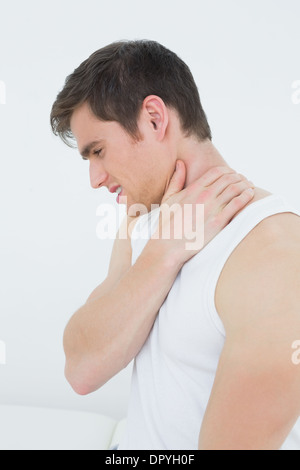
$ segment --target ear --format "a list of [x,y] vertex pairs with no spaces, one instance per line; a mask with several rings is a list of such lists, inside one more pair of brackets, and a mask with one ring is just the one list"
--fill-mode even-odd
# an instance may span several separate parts
[[164,138],[168,124],[169,120],[169,115],[168,110],[163,100],[159,97],[154,95],[149,95],[151,96],[146,97],[143,103],[143,107],[144,115],[148,123],[151,127],[151,130],[156,133],[156,137],[160,142]]

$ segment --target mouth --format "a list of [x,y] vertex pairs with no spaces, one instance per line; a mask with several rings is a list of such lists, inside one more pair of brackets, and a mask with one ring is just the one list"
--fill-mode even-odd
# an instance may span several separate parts
[[126,197],[121,200],[121,196],[125,195],[124,194],[124,190],[122,186],[120,185],[115,185],[108,188],[108,189],[110,193],[116,193],[117,195],[117,197],[116,202],[118,203],[127,204],[127,200]]
[[118,185],[115,185],[111,187],[110,186],[109,191],[110,193],[114,193],[118,191],[119,191],[118,194],[121,192],[120,189],[121,188],[122,190],[122,186]]
[[[120,199],[123,193],[123,188],[120,186],[116,191],[117,197],[116,202],[119,203],[121,202]],[[124,204],[124,201],[123,202]]]
[[120,185],[115,185],[109,188],[109,190],[110,193],[116,193],[117,195],[117,200],[116,200],[118,204],[120,202],[120,198],[122,194],[123,190],[123,187]]

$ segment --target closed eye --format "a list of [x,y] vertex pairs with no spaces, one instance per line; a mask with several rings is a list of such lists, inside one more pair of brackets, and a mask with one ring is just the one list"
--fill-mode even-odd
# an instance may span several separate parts
[[97,155],[99,157],[102,151],[102,149],[98,150],[93,151],[93,155]]
[[81,153],[81,155],[83,160],[88,161],[90,157],[91,153],[93,154],[91,155],[97,155],[95,156],[99,157],[103,150],[102,148],[98,150],[92,151],[87,148]]

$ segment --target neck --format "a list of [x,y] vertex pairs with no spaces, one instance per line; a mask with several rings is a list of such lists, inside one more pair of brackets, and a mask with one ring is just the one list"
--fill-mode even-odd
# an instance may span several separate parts
[[[183,160],[186,166],[186,179],[184,187],[185,187],[197,180],[210,169],[217,166],[225,166],[231,168],[210,140],[202,142],[192,139],[183,139],[177,149],[177,159]],[[251,204],[258,200],[271,195],[271,193],[261,188],[255,187],[255,194],[253,199],[247,204]]]
[[199,178],[211,168],[217,166],[229,166],[209,139],[203,142],[192,139],[185,139],[178,149],[177,158],[185,162],[187,172],[186,177],[185,187],[192,183]]

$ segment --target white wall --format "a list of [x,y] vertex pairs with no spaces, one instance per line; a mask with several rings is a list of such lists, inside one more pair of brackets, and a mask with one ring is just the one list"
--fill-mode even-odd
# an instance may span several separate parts
[[119,418],[125,414],[128,400],[131,366],[109,382],[99,391],[87,397],[76,396],[63,377],[62,332],[69,318],[86,299],[92,290],[105,278],[113,240],[101,241],[96,237],[96,209],[101,202],[115,203],[115,195],[109,195],[106,190],[96,191],[89,187],[88,164],[51,134],[49,123],[50,108],[67,75],[94,51],[115,40],[148,38],[156,40],[178,53],[189,64],[199,87],[201,98],[212,128],[215,144],[231,166],[245,174],[259,186],[274,192],[280,192],[300,208],[299,172],[300,134],[300,92],[291,87],[300,77],[299,55],[300,51],[300,2],[296,0],[157,0],[150,1],[51,0],[0,0],[0,193],[1,215],[0,248],[1,259],[0,338],[2,351],[5,344],[6,365],[0,364],[0,402],[94,410]]

